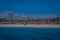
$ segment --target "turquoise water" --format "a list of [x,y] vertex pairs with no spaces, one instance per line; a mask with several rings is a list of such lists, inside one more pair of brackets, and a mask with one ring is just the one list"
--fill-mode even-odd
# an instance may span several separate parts
[[0,40],[60,40],[60,28],[35,28],[23,27],[0,27]]

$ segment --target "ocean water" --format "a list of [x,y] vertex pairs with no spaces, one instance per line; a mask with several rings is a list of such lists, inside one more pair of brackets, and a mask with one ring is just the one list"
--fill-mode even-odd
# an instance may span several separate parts
[[0,27],[0,40],[60,40],[60,28],[35,28],[23,27]]

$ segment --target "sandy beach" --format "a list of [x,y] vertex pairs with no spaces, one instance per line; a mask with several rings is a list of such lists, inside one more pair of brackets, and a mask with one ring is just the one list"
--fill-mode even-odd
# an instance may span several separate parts
[[60,25],[49,25],[45,24],[43,25],[42,23],[42,25],[30,24],[25,25],[23,24],[0,24],[0,27],[30,27],[41,28],[47,28],[45,27],[52,28],[60,28]]

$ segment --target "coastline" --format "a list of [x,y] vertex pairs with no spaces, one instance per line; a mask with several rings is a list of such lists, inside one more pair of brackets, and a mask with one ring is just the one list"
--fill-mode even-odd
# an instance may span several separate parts
[[35,24],[26,24],[28,25],[20,24],[0,24],[0,27],[29,27],[40,28],[60,28],[60,25],[53,25],[43,24],[39,25]]

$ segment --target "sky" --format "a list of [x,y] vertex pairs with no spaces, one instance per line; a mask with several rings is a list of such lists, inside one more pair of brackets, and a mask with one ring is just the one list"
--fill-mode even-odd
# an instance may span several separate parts
[[[34,16],[39,15],[46,15],[44,16],[49,15],[47,16],[52,15],[60,15],[60,0],[0,0],[0,12],[5,12],[6,10],[6,12],[11,11],[17,14],[21,14],[22,13],[30,15],[31,14],[32,15],[36,15]],[[2,13],[0,13],[0,14],[1,14]]]

